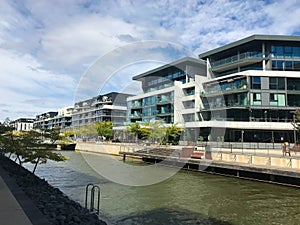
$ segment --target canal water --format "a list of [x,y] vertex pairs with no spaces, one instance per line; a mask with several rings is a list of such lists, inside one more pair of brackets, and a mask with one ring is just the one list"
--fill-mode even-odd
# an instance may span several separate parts
[[[62,152],[71,159],[65,162],[50,162],[38,166],[36,173],[39,177],[46,179],[51,185],[58,188],[72,199],[84,205],[85,193],[85,188],[88,183],[93,183],[101,187],[101,211],[100,216],[110,224],[125,225],[130,224],[149,224],[153,225],[160,224],[212,224],[245,225],[260,224],[267,225],[286,224],[293,225],[300,224],[300,189],[259,182],[245,180],[222,176],[190,171],[181,171],[165,181],[153,185],[138,187],[128,186],[115,183],[102,177],[91,168],[82,155],[90,153]],[[100,163],[105,161],[109,156],[93,154],[92,158]],[[143,165],[143,162],[128,161],[128,163]],[[31,165],[25,165],[30,170]]]

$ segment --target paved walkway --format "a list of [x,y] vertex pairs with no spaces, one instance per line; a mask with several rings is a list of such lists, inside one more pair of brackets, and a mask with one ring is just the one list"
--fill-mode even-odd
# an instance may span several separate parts
[[40,212],[29,198],[25,194],[15,182],[12,178],[10,178],[5,170],[0,166],[0,224],[11,225],[50,225],[50,223],[45,219],[44,215]]
[[32,225],[31,221],[29,219],[20,205],[2,178],[1,176],[0,178],[0,221],[1,221],[7,225]]

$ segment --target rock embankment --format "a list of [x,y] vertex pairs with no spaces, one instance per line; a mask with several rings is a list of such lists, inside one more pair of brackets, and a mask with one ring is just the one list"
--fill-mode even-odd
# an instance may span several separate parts
[[100,220],[96,214],[92,214],[78,203],[70,199],[60,191],[60,190],[49,185],[47,181],[41,179],[19,165],[3,156],[0,156],[0,164],[9,174],[16,182],[25,193],[33,202],[37,207],[45,216],[50,223],[54,225],[105,225],[106,223]]

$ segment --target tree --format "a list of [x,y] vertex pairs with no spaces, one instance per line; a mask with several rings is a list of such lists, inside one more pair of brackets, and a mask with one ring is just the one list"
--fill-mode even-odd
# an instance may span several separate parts
[[180,136],[183,130],[183,128],[176,126],[178,125],[172,124],[171,126],[167,127],[166,134],[168,144],[169,143],[173,143],[171,144],[177,145],[180,139]]
[[157,142],[161,143],[166,139],[166,135],[167,127],[164,125],[162,120],[157,120],[153,123],[150,123],[149,125],[151,132],[150,137],[152,138],[153,142]]
[[75,133],[75,131],[73,130],[68,130],[66,131],[62,132],[64,133],[60,133],[61,138],[58,143],[58,144],[63,145],[67,145],[71,143],[72,143],[72,138],[74,137]]
[[7,140],[7,136],[6,138],[7,133],[11,132],[15,129],[14,128],[5,123],[1,123],[0,121],[0,153],[3,154],[7,153],[6,147],[5,147]]
[[127,130],[131,133],[132,133],[137,139],[140,132],[140,123],[138,122],[134,123],[129,124],[128,128],[127,126]]
[[105,139],[111,139],[111,138],[113,135],[113,123],[110,121],[101,121],[96,123],[96,131],[97,129],[98,136],[103,137],[105,137]]
[[48,161],[46,160],[63,161],[68,159],[59,153],[51,151],[48,146],[43,143],[43,136],[40,132],[34,131],[26,131],[18,132],[12,131],[8,131],[1,134],[1,147],[4,151],[4,153],[9,153],[15,155],[20,165],[26,162],[29,162],[35,164],[34,168],[32,172],[33,173],[35,172],[38,164],[46,163]]
[[127,129],[129,131],[134,135],[135,135],[137,139],[144,140],[150,137],[151,133],[149,126],[148,127],[145,125],[141,126],[139,122],[135,122],[137,123],[133,123],[128,126]]
[[180,137],[181,134],[183,130],[182,128],[177,126],[173,124],[173,125],[167,127],[162,124],[162,121],[157,121],[151,124],[147,123],[146,123],[142,125],[138,122],[130,124],[127,128],[127,129],[139,139],[144,140],[150,138],[151,138],[160,142],[161,143],[167,143],[178,144]]
[[297,131],[300,131],[300,110],[298,109],[294,112],[295,114],[294,113],[295,118],[295,122],[294,120],[292,124]]
[[74,132],[77,136],[78,135],[82,137],[94,137],[98,136],[97,130],[96,127],[96,123],[92,123],[94,124],[87,124],[79,127],[75,129],[74,128]]
[[[293,124],[295,131],[293,132],[298,132],[300,131],[300,111],[298,108],[294,113],[294,119],[292,123],[292,126]],[[295,143],[297,143],[297,140],[295,140]],[[295,137],[296,137],[296,133],[295,133]]]
[[56,142],[62,139],[63,138],[61,134],[60,129],[59,127],[55,127],[51,129],[47,129],[43,131],[44,135],[45,138],[49,140],[52,145]]

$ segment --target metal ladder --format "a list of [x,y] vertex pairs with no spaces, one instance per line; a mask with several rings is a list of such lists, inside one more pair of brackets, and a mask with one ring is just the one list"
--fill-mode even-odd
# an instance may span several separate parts
[[[100,206],[100,187],[91,183],[86,186],[85,203],[85,208],[88,209],[88,196],[90,191],[90,204],[89,211],[92,213],[97,213],[99,216]],[[95,202],[95,195],[95,191],[97,191],[97,201]],[[96,203],[97,204],[95,209],[95,203]]]

